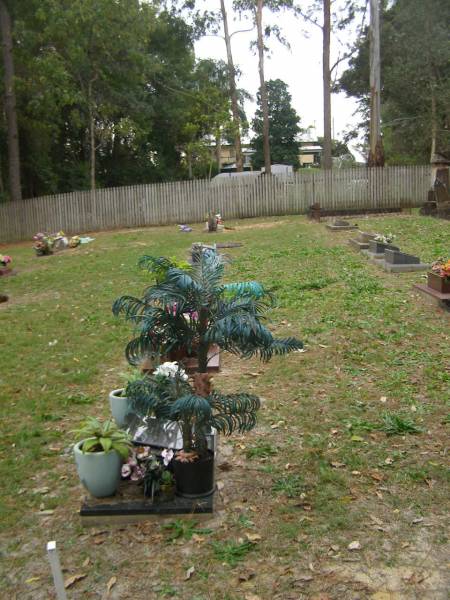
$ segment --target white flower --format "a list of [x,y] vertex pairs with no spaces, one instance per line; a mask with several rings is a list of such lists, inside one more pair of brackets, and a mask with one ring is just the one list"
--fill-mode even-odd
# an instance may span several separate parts
[[172,460],[174,453],[172,449],[164,449],[161,453],[161,457],[162,455],[164,465],[167,467],[171,460]]
[[179,367],[178,363],[175,361],[173,362],[165,362],[156,369],[153,373],[153,375],[175,378],[177,374],[183,381],[187,381],[188,377],[183,369]]
[[128,464],[123,464],[121,470],[121,474],[122,478],[127,478],[131,475],[132,469],[132,467]]

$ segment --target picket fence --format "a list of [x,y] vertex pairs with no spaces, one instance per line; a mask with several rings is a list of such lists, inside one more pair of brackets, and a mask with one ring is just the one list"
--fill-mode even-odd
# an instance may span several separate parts
[[180,223],[194,223],[204,221],[208,211],[220,212],[225,219],[296,214],[306,213],[310,205],[318,202],[323,209],[344,211],[387,210],[420,206],[425,200],[431,181],[431,168],[427,166],[404,166],[406,167],[358,168],[315,172],[303,171],[290,175],[269,177],[253,174],[243,177],[233,177],[214,180],[199,180],[128,186],[60,194],[0,204],[0,243],[29,239],[38,231],[54,232],[62,229],[68,234],[92,232],[102,230]]

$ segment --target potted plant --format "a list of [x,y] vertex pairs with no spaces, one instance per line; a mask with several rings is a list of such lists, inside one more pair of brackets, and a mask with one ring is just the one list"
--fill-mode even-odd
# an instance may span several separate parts
[[445,259],[440,259],[432,263],[431,270],[428,274],[428,287],[429,287],[443,294],[450,294],[450,260],[445,261]]
[[253,428],[256,422],[256,413],[260,405],[258,397],[244,393],[225,395],[213,391],[210,375],[203,373],[195,374],[191,384],[184,370],[174,362],[162,363],[151,375],[144,375],[142,379],[129,384],[128,394],[132,409],[143,418],[153,416],[162,420],[176,422],[182,431],[183,449],[175,453],[172,462],[177,494],[189,497],[199,497],[211,494],[214,489],[214,454],[208,447],[207,439],[213,428],[219,432],[229,435],[234,431],[244,432]]
[[[255,426],[259,402],[258,397],[244,393],[227,395],[213,391],[210,377],[207,373],[208,353],[213,345],[244,358],[259,355],[263,361],[269,361],[273,355],[283,355],[303,347],[302,342],[292,337],[276,339],[264,324],[264,312],[273,305],[273,296],[257,282],[223,284],[225,258],[212,250],[200,253],[189,270],[168,266],[163,279],[145,290],[142,298],[123,296],[114,302],[113,311],[116,316],[122,314],[137,327],[137,335],[127,345],[125,354],[130,364],[136,365],[148,356],[162,357],[183,348],[191,352],[194,347],[198,358],[197,371],[190,382],[180,365],[174,366],[163,365],[126,389],[134,411],[145,416],[151,415],[178,423],[183,433],[183,450],[174,459],[174,470],[178,493],[189,495],[201,495],[211,491],[212,458],[207,449],[206,438],[212,426],[219,432],[229,434],[236,430],[243,432]],[[146,256],[140,260],[140,265],[153,272],[156,266],[166,263],[167,259]],[[184,478],[180,471],[188,471],[187,480],[205,480],[194,489],[187,490],[181,482]]]
[[125,382],[125,386],[124,387],[112,390],[109,394],[109,402],[112,415],[118,427],[124,427],[126,424],[126,418],[130,410],[129,401],[127,395],[127,390],[128,384],[140,378],[142,373],[137,368],[133,368],[127,373],[122,373],[121,375]]
[[82,483],[91,494],[96,497],[104,497],[114,495],[117,489],[120,479],[122,462],[127,459],[131,446],[131,441],[129,435],[118,427],[113,421],[108,420],[103,423],[94,418],[89,418],[80,429],[75,432],[80,440],[74,447],[74,453],[78,474]]

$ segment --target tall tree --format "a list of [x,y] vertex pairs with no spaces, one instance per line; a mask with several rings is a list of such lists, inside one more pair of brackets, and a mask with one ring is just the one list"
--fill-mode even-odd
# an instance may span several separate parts
[[319,28],[322,36],[322,69],[323,91],[323,151],[321,165],[324,169],[332,169],[332,121],[331,98],[333,84],[332,80],[334,72],[340,63],[348,58],[350,54],[349,49],[335,36],[342,48],[335,62],[331,65],[331,33],[345,30],[348,25],[353,22],[358,11],[365,11],[365,0],[347,0],[344,5],[336,6],[332,9],[333,0],[314,0],[308,7],[304,8],[303,4],[295,6],[295,12],[308,22]]
[[[225,0],[220,0],[222,20],[224,33],[224,37],[226,48],[228,69],[229,85],[231,102],[231,106],[233,117],[234,141],[236,156],[236,168],[237,172],[243,172],[243,158],[241,140],[241,127],[239,106],[234,63],[231,46],[231,37],[229,33],[227,14],[225,4]],[[220,163],[219,155],[218,157],[218,163]],[[220,170],[220,164],[219,165],[219,172]]]
[[384,166],[384,156],[383,143],[381,135],[381,75],[380,52],[380,9],[379,0],[370,0],[370,17],[369,38],[370,60],[370,120],[369,145],[368,166]]
[[331,0],[323,0],[323,28],[322,26],[323,36],[322,63],[323,75],[323,108],[324,138],[322,166],[325,169],[332,169],[332,128],[331,105],[331,82],[330,59],[331,18]]
[[263,0],[257,0],[255,10],[255,20],[257,28],[258,67],[260,83],[259,93],[262,118],[263,151],[265,172],[269,175],[271,174],[271,160],[269,134],[269,113],[267,92],[265,83],[264,66],[264,43],[262,19],[263,11]]
[[7,4],[5,0],[0,0],[0,27],[2,42],[2,50],[4,77],[4,98],[7,127],[8,151],[9,178],[10,200],[22,200],[20,165],[19,138],[17,120],[14,74],[13,44],[11,18]]
[[[433,150],[445,154],[450,146],[450,73],[448,31],[447,23],[450,19],[450,4],[444,0],[397,0],[384,8],[381,23],[381,61],[383,66],[382,109],[382,126],[385,157],[388,164],[422,164],[428,161]],[[339,88],[358,100],[363,119],[355,134],[362,130],[368,132],[370,98],[369,75],[369,33],[366,29],[349,63],[349,67],[340,78]],[[416,39],[420,30],[420,44]]]
[[[300,119],[291,103],[291,97],[286,83],[279,79],[266,81],[265,85],[268,111],[271,126],[269,140],[273,162],[283,164],[291,165],[296,169],[299,165],[299,145],[298,136],[301,131],[299,124]],[[264,144],[264,127],[261,94],[257,95],[258,107],[252,125],[255,135],[251,142],[255,152],[252,161],[255,168],[265,167]]]

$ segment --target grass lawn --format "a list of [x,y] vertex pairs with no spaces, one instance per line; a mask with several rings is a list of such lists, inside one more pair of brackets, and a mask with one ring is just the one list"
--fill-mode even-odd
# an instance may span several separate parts
[[[271,329],[279,335],[294,335],[304,340],[307,350],[265,364],[222,356],[223,371],[215,377],[216,387],[229,391],[241,389],[259,394],[264,399],[257,429],[247,435],[222,438],[218,510],[212,520],[196,524],[177,520],[83,530],[77,514],[83,493],[72,462],[70,433],[86,415],[108,415],[107,391],[121,386],[119,373],[125,369],[124,347],[131,334],[129,326],[111,315],[112,300],[125,293],[139,294],[149,279],[135,265],[142,254],[185,257],[191,242],[213,240],[203,233],[180,234],[172,227],[100,233],[92,244],[49,257],[35,258],[29,244],[8,245],[1,250],[12,255],[19,276],[0,279],[0,292],[10,294],[10,301],[0,306],[1,367],[0,371],[1,423],[0,452],[1,551],[0,598],[54,598],[45,549],[47,540],[57,539],[66,576],[85,575],[68,590],[69,598],[218,600],[361,599],[447,599],[448,533],[444,525],[448,504],[448,438],[450,387],[450,314],[427,304],[412,291],[412,284],[424,280],[421,273],[394,275],[379,270],[345,243],[352,232],[334,233],[300,216],[234,222],[235,229],[213,239],[243,242],[245,246],[228,251],[234,259],[227,273],[230,280],[257,279],[276,292],[279,306],[271,313]],[[414,215],[359,218],[361,229],[395,233],[398,246],[428,262],[450,252],[450,223]]]

